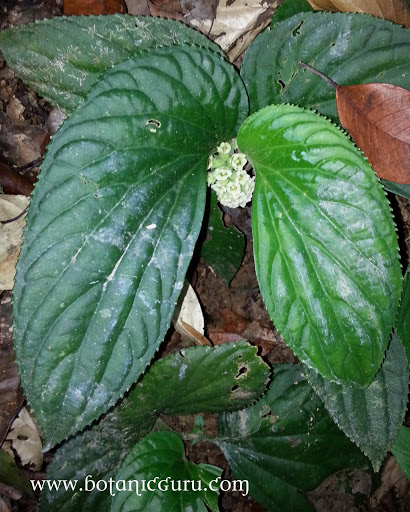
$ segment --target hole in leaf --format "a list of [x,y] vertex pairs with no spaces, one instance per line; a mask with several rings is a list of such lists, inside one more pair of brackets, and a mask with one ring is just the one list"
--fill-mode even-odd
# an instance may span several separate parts
[[286,85],[282,80],[278,80],[278,82],[276,83],[280,84],[280,85],[283,91],[285,89]]
[[238,369],[238,372],[236,376],[235,375],[235,379],[238,379],[247,374],[248,368],[245,364]]
[[161,122],[155,119],[149,119],[146,124],[149,125],[153,125],[157,127],[158,128],[162,127],[161,126]]
[[303,19],[296,28],[292,31],[292,35],[295,37],[301,34],[301,30],[300,30],[304,22]]
[[235,385],[231,388],[231,392],[234,392],[238,390],[239,389],[239,385]]

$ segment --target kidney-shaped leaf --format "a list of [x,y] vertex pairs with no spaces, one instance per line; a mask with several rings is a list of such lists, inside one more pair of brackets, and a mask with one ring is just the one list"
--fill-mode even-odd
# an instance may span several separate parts
[[233,67],[211,51],[182,46],[148,51],[111,69],[58,132],[49,148],[29,210],[22,251],[19,259],[14,294],[15,342],[17,360],[24,390],[41,426],[49,447],[82,428],[108,409],[138,378],[154,355],[168,328],[201,225],[205,203],[207,158],[219,141],[233,138],[247,111],[245,90]]
[[326,408],[335,422],[351,440],[355,442],[371,461],[375,470],[378,471],[387,453],[391,448],[397,437],[405,415],[407,404],[409,377],[407,366],[407,358],[402,344],[398,336],[394,334],[381,369],[368,387],[364,389],[359,389],[331,383],[310,369],[304,369],[308,380],[322,399]]
[[[179,436],[173,432],[159,431],[150,434],[143,439],[132,449],[122,465],[115,478],[118,491],[112,499],[111,512],[139,511],[144,512],[168,512],[172,510],[180,512],[207,512],[206,503],[212,512],[218,512],[218,481],[223,469],[207,464],[195,464],[186,460],[184,445]],[[132,480],[139,482],[143,481],[150,482],[151,489],[144,489],[140,486],[129,489],[128,482]]]
[[94,480],[108,480],[114,476],[127,453],[141,437],[149,432],[160,414],[170,415],[230,411],[245,407],[256,400],[264,392],[270,369],[256,354],[257,349],[244,342],[223,344],[215,347],[204,346],[192,347],[155,362],[127,396],[98,422],[64,443],[58,450],[48,470],[47,479],[62,479],[79,482],[75,490],[50,490],[45,486],[40,503],[40,511],[57,510],[61,512],[104,512],[109,509],[111,498],[109,492],[85,491],[84,479],[90,473]]
[[71,111],[82,101],[104,71],[144,50],[161,46],[191,43],[210,48],[214,51],[221,51],[219,47],[198,32],[187,27],[183,24],[172,20],[150,17],[119,15],[110,16],[83,16],[57,17],[13,28],[0,33],[0,46],[8,65],[35,91],[60,108]]
[[252,208],[252,222],[257,276],[265,304],[276,327],[299,358],[331,381],[366,386],[371,382],[383,359],[397,310],[401,286],[401,275],[396,234],[388,201],[373,170],[347,136],[330,122],[317,114],[297,107],[284,105],[265,108],[246,120],[238,135],[238,145],[255,167],[256,185]]
[[349,14],[320,12],[322,13],[300,13],[266,30],[247,49],[241,71],[249,93],[251,113],[268,105],[276,103],[291,103],[314,109],[327,116],[337,120],[335,94],[332,86],[298,66],[300,60],[319,70],[339,84],[357,84],[373,82],[383,82],[410,89],[410,31],[388,21],[360,14]]
[[274,376],[267,392],[257,403],[241,411],[220,415],[218,445],[224,453],[236,478],[249,481],[250,494],[269,511],[304,512],[315,510],[303,493],[314,489],[328,476],[343,468],[366,467],[366,460],[357,447],[347,439],[332,421],[319,398],[307,382],[299,365],[280,365],[274,368]]

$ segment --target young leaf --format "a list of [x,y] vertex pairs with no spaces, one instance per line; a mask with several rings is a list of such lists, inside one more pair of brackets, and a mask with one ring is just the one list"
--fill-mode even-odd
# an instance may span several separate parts
[[392,452],[395,458],[401,469],[405,474],[407,479],[410,480],[410,428],[402,426],[400,430],[399,435],[397,439],[392,448]]
[[301,66],[312,71],[323,78],[336,89],[336,96],[337,110],[340,122],[349,132],[356,144],[363,152],[379,177],[398,183],[410,184],[410,170],[408,164],[410,157],[410,91],[397,86],[379,83],[356,85],[339,85],[319,71],[304,63],[300,63]]
[[202,222],[205,201],[207,159],[220,141],[234,137],[247,111],[246,91],[233,67],[214,52],[189,46],[150,50],[111,69],[60,129],[50,145],[29,209],[23,246],[19,259],[14,290],[15,350],[23,387],[42,429],[48,448],[87,425],[112,406],[140,376],[158,348],[170,323]]
[[[216,481],[221,475],[222,469],[206,464],[197,465],[186,460],[183,442],[177,434],[165,431],[158,431],[150,434],[136,444],[124,461],[115,478],[119,490],[112,499],[111,512],[139,511],[150,512],[168,512],[172,510],[184,512],[206,512],[205,503],[212,512],[218,512],[218,493]],[[155,491],[136,489],[135,484],[132,490],[128,488],[128,481],[149,481],[153,479],[157,479],[152,488]],[[184,481],[194,482],[187,486]],[[121,489],[121,480],[126,483]]]
[[404,278],[403,285],[402,295],[396,324],[397,328],[397,332],[404,346],[407,357],[408,364],[410,369],[410,268],[408,268]]
[[101,73],[118,63],[127,60],[142,50],[165,46],[179,45],[185,43],[192,43],[222,54],[220,48],[198,32],[172,20],[150,17],[119,15],[110,16],[57,17],[18,27],[0,33],[0,48],[8,64],[25,83],[53,104],[66,111],[72,111],[99,80]]
[[320,400],[306,381],[299,365],[278,365],[274,370],[274,376],[268,391],[256,404],[242,411],[220,415],[218,445],[224,453],[236,478],[249,480],[250,494],[260,503],[269,510],[280,510],[284,512],[305,512],[315,510],[302,493],[315,488],[328,476],[341,469],[366,465],[365,458],[334,424]]
[[328,379],[346,385],[357,384],[365,388],[372,381],[383,359],[397,310],[402,279],[398,255],[397,238],[389,205],[375,173],[348,137],[328,120],[312,112],[293,106],[282,105],[267,107],[246,120],[238,134],[238,144],[256,169],[256,184],[252,208],[252,221],[256,270],[263,299],[275,325],[297,356]]
[[350,12],[363,13],[393,21],[393,22],[410,27],[410,9],[404,4],[403,0],[317,0],[307,0],[314,9],[333,10],[344,12]]
[[233,278],[238,270],[242,261],[245,247],[244,234],[234,227],[227,228],[224,224],[222,218],[222,213],[218,206],[216,193],[212,189],[211,194],[210,211],[208,229],[209,240],[205,241],[202,247],[201,255],[204,259],[214,270],[217,275],[222,278],[227,286]]
[[407,404],[409,377],[407,367],[407,358],[402,344],[398,336],[394,334],[385,359],[380,370],[371,384],[366,389],[359,389],[331,383],[313,371],[306,368],[304,370],[308,380],[323,401],[330,415],[342,431],[368,456],[372,463],[375,471],[378,471],[387,453],[391,448],[396,439],[405,415]]
[[318,77],[306,72],[299,67],[298,62],[302,60],[331,78],[337,83],[356,84],[375,82],[391,83],[410,90],[410,31],[384,20],[364,15],[320,12],[298,14],[265,31],[254,40],[247,50],[241,70],[249,95],[251,113],[271,104],[291,103],[316,110],[337,121],[336,103],[333,88]]
[[111,498],[108,492],[80,492],[80,488],[85,488],[84,479],[89,473],[96,480],[108,480],[113,477],[130,448],[143,436],[150,431],[159,415],[163,413],[170,415],[230,411],[249,405],[263,393],[269,376],[269,367],[256,355],[257,349],[244,342],[229,343],[214,347],[192,347],[155,362],[141,381],[125,398],[96,424],[86,429],[62,445],[58,450],[48,470],[47,479],[79,480],[75,491],[61,489],[57,491],[44,489],[40,504],[40,511],[57,510],[61,512],[75,512],[79,511],[104,512],[109,509]]

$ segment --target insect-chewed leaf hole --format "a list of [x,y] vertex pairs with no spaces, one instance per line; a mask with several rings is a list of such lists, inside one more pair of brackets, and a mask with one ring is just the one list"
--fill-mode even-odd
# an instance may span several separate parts
[[248,370],[248,366],[246,365],[242,365],[238,368],[238,372],[236,376],[235,375],[235,379],[239,379],[240,378],[247,374]]
[[162,127],[161,126],[161,122],[155,119],[149,119],[146,124],[148,125],[152,125],[158,128]]

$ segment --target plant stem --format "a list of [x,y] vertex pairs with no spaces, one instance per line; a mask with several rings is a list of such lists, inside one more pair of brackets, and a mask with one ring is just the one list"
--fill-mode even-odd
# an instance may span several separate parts
[[322,78],[330,84],[336,89],[340,86],[331,79],[319,71],[309,65],[305,63],[300,61],[299,64],[302,67],[311,71],[316,74]]

